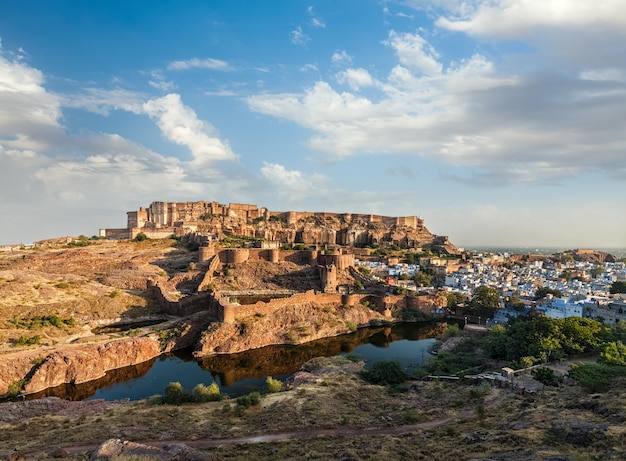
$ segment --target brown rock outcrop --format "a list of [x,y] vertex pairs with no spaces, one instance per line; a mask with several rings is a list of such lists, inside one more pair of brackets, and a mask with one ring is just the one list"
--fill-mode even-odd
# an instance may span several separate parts
[[207,329],[198,343],[194,354],[198,357],[220,354],[235,353],[276,344],[298,344],[322,338],[334,336],[351,332],[355,326],[364,326],[372,323],[388,321],[383,315],[360,304],[349,307],[333,305],[324,305],[308,302],[283,307],[276,311],[262,316],[252,315],[237,319],[234,323],[213,324]]
[[124,339],[96,345],[86,345],[79,348],[71,348],[53,352],[40,366],[36,367],[29,381],[24,387],[24,393],[34,393],[50,387],[54,387],[64,383],[82,383],[104,376],[107,370],[140,363],[159,355],[161,350],[158,340],[148,337]]

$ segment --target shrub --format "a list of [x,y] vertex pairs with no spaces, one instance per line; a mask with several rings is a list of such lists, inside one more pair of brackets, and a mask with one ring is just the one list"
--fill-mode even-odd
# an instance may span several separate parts
[[19,380],[13,381],[9,386],[7,390],[7,394],[5,394],[9,397],[14,397],[18,395],[26,383],[26,379],[21,379]]
[[20,336],[16,341],[16,345],[21,346],[38,344],[41,338],[38,334],[34,336],[29,338],[25,336]]
[[561,376],[556,374],[552,368],[546,367],[539,367],[531,371],[533,378],[547,386],[558,386],[563,380]]
[[258,392],[251,392],[249,395],[251,405],[257,405],[260,403],[261,397],[260,393]]
[[142,232],[141,232],[137,234],[133,240],[135,242],[141,242],[147,240],[148,240],[148,238],[146,234]]
[[214,382],[207,386],[201,383],[195,386],[192,392],[192,397],[194,402],[199,402],[199,403],[211,401],[218,401],[222,399],[222,396],[218,384]]
[[345,323],[348,329],[352,332],[358,331],[357,330],[357,326],[353,323],[349,321],[346,321]]
[[273,393],[280,392],[282,389],[282,382],[279,380],[275,379],[270,376],[268,376],[266,380],[266,384],[267,392],[269,393]]
[[366,381],[372,384],[385,385],[397,385],[402,383],[408,379],[408,376],[402,367],[399,361],[391,360],[384,360],[382,361],[378,361],[373,364],[370,369],[363,370],[361,373],[362,378]]
[[146,399],[146,404],[149,405],[162,405],[165,403],[163,398],[160,394],[156,394],[151,396]]
[[591,392],[604,391],[608,389],[613,379],[619,376],[626,376],[626,367],[615,366],[599,363],[578,363],[571,366],[569,373],[582,387]]
[[178,405],[184,402],[189,400],[189,395],[183,388],[180,382],[170,382],[166,387],[164,392],[163,399],[164,403]]
[[249,408],[252,404],[252,400],[249,395],[245,395],[237,398],[237,400],[236,400],[238,408],[245,409]]

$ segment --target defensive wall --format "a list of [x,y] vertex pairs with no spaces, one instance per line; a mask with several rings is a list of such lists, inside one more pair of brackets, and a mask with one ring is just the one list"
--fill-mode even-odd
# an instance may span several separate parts
[[[424,220],[415,216],[406,216],[394,217],[370,214],[339,213],[321,212],[273,212],[253,204],[245,204],[231,203],[227,205],[212,201],[178,202],[168,202],[154,201],[147,207],[141,207],[136,211],[127,211],[127,232],[145,232],[150,229],[167,229],[168,235],[172,234],[176,228],[185,229],[184,233],[193,232],[199,222],[215,216],[232,217],[245,220],[266,219],[277,217],[288,224],[295,224],[300,221],[311,219],[320,222],[327,219],[337,220],[343,223],[353,223],[357,222],[374,225],[378,223],[388,227],[395,226],[408,227],[420,231],[425,229]],[[121,229],[101,229],[101,235],[108,238],[128,238],[124,237]],[[164,238],[160,234],[155,238]],[[134,238],[133,234],[129,238]]]
[[167,287],[149,280],[149,290],[155,297],[165,312],[171,315],[186,316],[199,312],[205,312],[212,321],[232,323],[239,319],[259,314],[264,315],[271,315],[279,310],[293,305],[314,304],[325,306],[353,306],[359,303],[363,304],[367,302],[387,317],[393,317],[393,312],[405,308],[412,308],[420,311],[427,315],[436,316],[437,306],[432,296],[428,295],[408,296],[397,296],[393,295],[381,296],[364,293],[341,294],[337,293],[324,293],[316,290],[312,290],[286,297],[272,299],[267,302],[260,301],[254,304],[242,305],[230,302],[229,296],[222,296],[220,292],[207,291],[177,299],[168,294]]
[[249,261],[257,261],[261,260],[276,263],[284,261],[291,262],[298,264],[319,265],[328,266],[333,265],[341,270],[347,269],[354,265],[355,255],[351,253],[322,254],[315,250],[284,250],[273,248],[268,249],[258,248],[237,248],[217,249],[211,245],[207,247],[200,247],[199,252],[199,264],[208,264],[215,255],[221,264],[240,264]]

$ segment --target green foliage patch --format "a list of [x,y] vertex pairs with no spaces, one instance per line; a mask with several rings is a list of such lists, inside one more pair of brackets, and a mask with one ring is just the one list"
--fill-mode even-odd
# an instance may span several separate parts
[[383,385],[398,385],[404,382],[408,379],[408,375],[404,370],[400,362],[393,360],[381,360],[373,363],[370,369],[366,369],[361,372],[361,377],[366,381],[372,384]]
[[619,366],[602,363],[581,363],[583,362],[572,365],[569,372],[569,376],[573,378],[584,388],[590,392],[599,392],[608,390],[614,379],[620,377],[626,377],[626,367]]
[[62,329],[68,326],[75,326],[76,322],[74,318],[70,317],[64,319],[56,315],[47,315],[45,316],[15,317],[8,322],[12,324],[17,328],[33,330],[51,326]]

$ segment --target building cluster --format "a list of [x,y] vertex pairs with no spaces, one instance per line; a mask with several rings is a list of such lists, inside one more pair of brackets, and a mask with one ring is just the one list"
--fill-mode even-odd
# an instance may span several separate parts
[[[451,262],[447,264],[442,260],[420,261],[421,265],[411,264],[386,264],[382,262],[357,261],[356,264],[367,268],[375,275],[392,285],[415,289],[415,285],[407,284],[398,278],[401,274],[414,275],[422,267],[429,266],[439,275],[434,279],[441,289],[461,293],[470,298],[478,287],[487,286],[498,290],[502,298],[502,308],[496,310],[493,323],[505,323],[509,317],[531,312],[536,315],[545,315],[552,318],[585,317],[597,319],[609,324],[626,320],[626,296],[610,295],[610,289],[613,282],[626,280],[626,264],[622,262],[595,263],[580,261],[560,263],[547,258],[533,261],[512,263],[507,254],[486,256],[478,254],[472,260]],[[506,307],[506,300],[517,297],[524,307],[515,309]],[[536,299],[540,287],[561,293],[560,297],[552,294]]]

